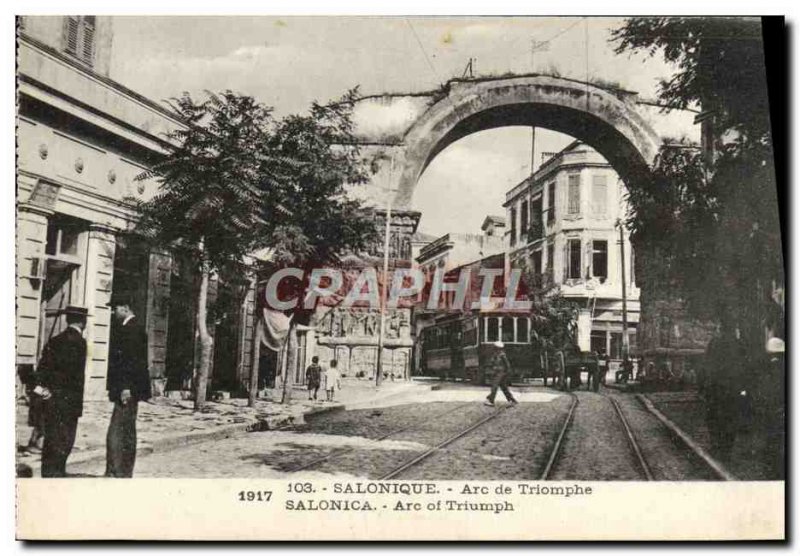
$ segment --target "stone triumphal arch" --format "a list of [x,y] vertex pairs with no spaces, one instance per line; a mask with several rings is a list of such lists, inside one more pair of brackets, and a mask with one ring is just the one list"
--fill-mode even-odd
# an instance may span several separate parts
[[682,138],[699,141],[699,127],[694,124],[694,113],[687,111],[664,111],[653,102],[641,99],[636,92],[564,78],[542,75],[523,75],[498,78],[453,79],[436,91],[405,94],[383,94],[364,97],[355,102],[354,111],[357,137],[366,156],[382,154],[381,168],[361,194],[380,207],[385,205],[390,191],[393,196],[393,206],[400,210],[409,209],[416,184],[427,166],[448,145],[472,133],[504,126],[538,126],[570,135],[591,145],[607,159],[626,183],[632,185],[648,168],[664,141]]
[[[665,111],[655,103],[641,98],[637,93],[610,86],[545,75],[519,75],[498,78],[454,79],[432,92],[370,95],[357,100],[353,107],[356,136],[363,156],[377,163],[378,170],[367,184],[355,187],[352,193],[376,208],[378,232],[372,254],[380,256],[383,250],[382,232],[388,203],[392,205],[390,259],[409,263],[420,213],[413,210],[412,198],[419,179],[432,160],[449,145],[472,133],[507,126],[535,126],[558,131],[582,140],[603,155],[630,188],[642,182],[662,144],[679,138],[699,143],[699,127],[694,122],[695,114],[689,111]],[[330,357],[341,358],[343,367],[355,374],[363,367],[368,374],[376,367],[377,336],[344,329],[332,315],[323,311],[318,316],[315,333],[307,339],[323,360]],[[402,376],[414,371],[411,361],[413,342],[412,327],[406,326],[384,340],[383,362],[389,361],[390,374]],[[338,315],[353,322],[368,316],[354,310],[354,315]],[[409,315],[390,315],[406,322]]]

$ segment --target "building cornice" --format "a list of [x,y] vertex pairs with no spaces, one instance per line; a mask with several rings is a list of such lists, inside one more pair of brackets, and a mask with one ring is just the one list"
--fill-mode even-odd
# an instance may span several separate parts
[[165,117],[182,126],[188,125],[180,116],[146,97],[130,89],[108,77],[95,72],[89,67],[77,60],[72,58],[52,47],[28,35],[23,31],[19,33],[18,38],[22,43],[26,43],[65,64],[70,66],[90,79],[97,81],[109,87],[152,110],[158,112]]

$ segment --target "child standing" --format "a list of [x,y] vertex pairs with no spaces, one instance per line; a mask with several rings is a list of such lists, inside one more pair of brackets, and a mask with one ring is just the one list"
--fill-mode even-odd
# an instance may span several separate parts
[[320,387],[321,377],[322,370],[318,363],[319,359],[316,355],[312,359],[312,364],[306,369],[306,377],[309,399],[310,400],[317,400],[317,393]]
[[341,389],[340,376],[337,366],[337,360],[331,360],[330,363],[329,368],[324,371],[326,396],[326,401],[334,401],[334,394],[336,388]]

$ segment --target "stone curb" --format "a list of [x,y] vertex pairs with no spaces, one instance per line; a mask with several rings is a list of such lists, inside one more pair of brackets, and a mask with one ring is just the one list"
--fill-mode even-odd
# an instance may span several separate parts
[[[224,439],[245,432],[259,432],[278,429],[289,426],[304,424],[306,416],[344,410],[344,403],[320,407],[312,407],[308,410],[295,414],[270,416],[261,418],[257,417],[250,418],[245,422],[211,428],[211,429],[161,437],[149,443],[141,443],[137,448],[137,456],[147,455],[169,451],[178,448],[200,444],[206,442]],[[68,466],[80,465],[106,459],[106,447],[90,449],[85,452],[71,455],[68,461]],[[41,464],[39,460],[31,466],[35,474],[39,469]]]
[[647,396],[642,394],[636,394],[637,398],[646,408],[652,414],[688,447],[692,452],[709,466],[720,479],[727,481],[737,481],[736,477],[731,473],[720,463],[716,460],[677,425],[671,420],[663,414]]

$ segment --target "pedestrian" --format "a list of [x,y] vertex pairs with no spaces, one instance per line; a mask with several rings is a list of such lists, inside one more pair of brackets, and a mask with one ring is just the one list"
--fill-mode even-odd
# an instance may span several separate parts
[[340,374],[337,368],[337,360],[331,360],[328,368],[324,372],[326,397],[326,401],[333,402],[336,389],[341,389],[341,385]]
[[151,396],[151,391],[147,360],[148,345],[146,333],[133,312],[131,297],[124,295],[114,295],[109,305],[113,308],[109,355],[109,363],[107,383],[109,399],[114,405],[107,435],[106,477],[119,478],[132,478],[136,454],[136,424],[139,402],[148,400]]
[[773,336],[767,341],[766,350],[761,356],[759,361],[753,395],[755,428],[762,441],[762,447],[759,451],[764,478],[768,480],[783,480],[785,475],[785,342],[780,338]]
[[41,477],[66,477],[66,462],[74,445],[78,421],[82,415],[87,345],[83,336],[88,312],[86,308],[70,305],[64,311],[68,328],[50,340],[45,346],[34,378],[35,386],[32,393],[41,397],[44,417],[44,442],[42,452]]
[[615,374],[615,383],[626,383],[633,380],[633,363],[631,359],[626,355],[620,367]]
[[597,377],[598,381],[598,385],[601,384],[605,385],[607,373],[610,367],[610,361],[609,357],[604,348],[600,348],[598,355],[598,373]]
[[36,385],[35,376],[33,365],[27,364],[20,366],[18,373],[21,381],[25,388],[25,394],[28,405],[28,414],[27,423],[31,428],[31,433],[25,450],[29,453],[37,454],[41,454],[42,450],[44,435],[44,407],[42,397],[34,393],[34,389]]
[[498,341],[493,344],[495,352],[490,359],[490,370],[493,372],[491,390],[484,404],[493,407],[498,388],[502,391],[506,399],[510,404],[515,405],[518,403],[508,388],[511,372],[512,371],[510,362],[504,350],[504,342]]
[[318,363],[319,359],[317,355],[312,358],[312,363],[306,370],[306,380],[308,391],[308,399],[312,401],[312,393],[313,395],[313,400],[317,400],[317,396],[320,386],[322,370]]
[[737,335],[737,331],[729,325],[723,325],[708,344],[706,351],[704,376],[705,380],[704,391],[706,406],[706,419],[711,439],[712,452],[723,461],[729,461],[740,428],[746,424],[745,407],[749,393],[746,386],[747,359],[745,350]]

